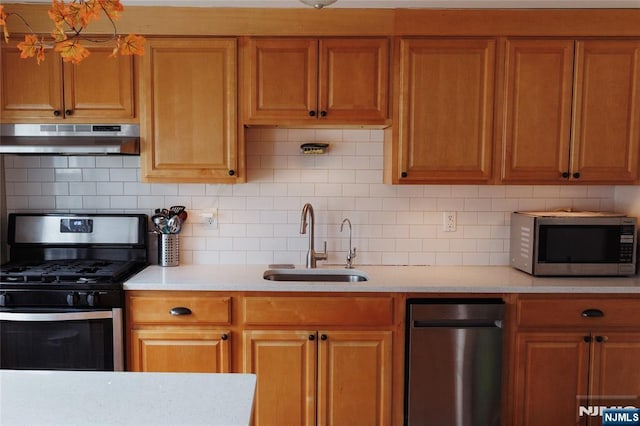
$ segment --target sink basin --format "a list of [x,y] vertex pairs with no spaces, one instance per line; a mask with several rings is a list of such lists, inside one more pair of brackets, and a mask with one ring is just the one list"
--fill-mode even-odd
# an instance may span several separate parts
[[368,276],[362,271],[351,269],[269,269],[264,272],[263,279],[274,281],[290,281],[323,282],[361,282],[368,281]]

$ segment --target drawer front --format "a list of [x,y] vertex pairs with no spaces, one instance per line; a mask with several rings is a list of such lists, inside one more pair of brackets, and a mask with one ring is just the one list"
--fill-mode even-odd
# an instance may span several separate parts
[[517,305],[517,319],[519,327],[584,327],[588,328],[617,326],[618,327],[640,327],[640,299],[631,299],[615,298],[611,299],[581,298],[564,299],[560,298],[533,298],[531,299],[519,299]]
[[271,297],[249,296],[244,298],[243,320],[246,325],[318,325],[328,326],[333,325],[350,325],[371,326],[392,325],[394,321],[394,302],[393,297],[346,297],[342,298],[333,296],[325,297],[303,297],[293,296]]
[[129,296],[128,301],[128,320],[133,323],[176,324],[214,324],[227,325],[231,323],[231,297],[213,296]]

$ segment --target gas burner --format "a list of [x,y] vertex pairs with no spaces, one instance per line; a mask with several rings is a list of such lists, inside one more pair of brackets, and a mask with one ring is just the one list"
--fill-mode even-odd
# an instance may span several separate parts
[[106,284],[120,281],[123,277],[131,272],[139,269],[139,263],[128,261],[107,261],[90,259],[88,260],[54,260],[38,262],[20,263],[11,263],[3,266],[0,272],[0,281],[5,283],[46,284],[80,284],[84,285],[100,283]]

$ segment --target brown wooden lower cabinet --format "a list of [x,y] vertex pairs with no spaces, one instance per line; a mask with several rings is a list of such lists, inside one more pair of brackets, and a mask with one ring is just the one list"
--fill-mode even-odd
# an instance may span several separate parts
[[602,425],[602,417],[588,414],[589,407],[610,406],[638,406],[640,402],[640,318],[637,314],[640,310],[640,299],[632,298],[546,296],[522,297],[518,304],[518,329],[515,334],[513,358],[513,419],[504,424],[557,426],[574,425]]
[[182,291],[129,291],[126,298],[127,310],[127,369],[133,371],[194,372],[244,372],[257,374],[257,383],[253,420],[254,426],[287,425],[317,425],[388,426],[402,423],[403,362],[399,345],[403,345],[400,299],[389,295],[356,294],[348,295],[288,293],[233,293]]
[[244,371],[256,373],[258,378],[255,405],[255,425],[322,425],[337,424],[360,425],[391,425],[392,343],[392,331],[310,330],[248,330],[244,332],[243,342],[244,352]]
[[176,372],[230,372],[232,339],[231,324],[231,296],[204,292],[148,292],[128,292],[126,298],[127,344],[128,342],[127,369],[131,371]]
[[229,338],[230,334],[228,330],[196,330],[152,329],[137,329],[131,331],[130,347],[130,360],[129,369],[133,371],[160,372],[196,372],[219,373],[230,372],[230,347]]

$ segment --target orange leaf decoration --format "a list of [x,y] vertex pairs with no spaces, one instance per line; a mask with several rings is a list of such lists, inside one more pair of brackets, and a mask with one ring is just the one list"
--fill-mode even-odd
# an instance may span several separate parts
[[144,48],[145,38],[134,34],[130,34],[125,37],[123,42],[120,43],[119,50],[120,54],[125,55],[144,55]]
[[56,26],[52,32],[51,31],[51,35],[53,39],[56,43],[66,40],[68,38],[63,28]]
[[9,34],[6,23],[7,15],[4,11],[4,7],[0,3],[0,26],[3,27],[3,31],[5,40],[8,44],[9,38]]
[[71,62],[75,64],[78,64],[90,54],[88,50],[82,46],[75,40],[66,40],[56,44],[55,51],[59,52],[64,62]]
[[98,1],[94,0],[89,0],[78,3],[72,3],[74,4],[70,7],[76,11],[78,19],[83,27],[86,27],[91,21],[99,19],[100,13],[102,9]]
[[41,43],[39,41],[36,35],[26,35],[24,41],[17,44],[17,48],[21,51],[20,57],[24,59],[27,58],[36,56],[37,51]]
[[123,11],[124,9],[123,5],[120,2],[120,0],[92,0],[99,4],[106,14],[113,19],[119,19],[119,13]]
[[[99,19],[101,13],[105,13],[113,29],[113,38],[116,43],[111,56],[122,55],[144,55],[145,37],[131,34],[122,39],[117,33],[117,29],[114,23],[124,8],[119,0],[67,0],[51,0],[51,7],[48,11],[49,18],[53,21],[55,26],[51,34],[55,47],[55,51],[59,52],[63,61],[78,64],[90,54],[89,50],[79,44],[80,40],[90,40],[81,34],[90,22]],[[38,63],[45,59],[45,42],[43,37],[40,41],[34,33],[26,36],[24,41],[18,44],[21,54],[21,58],[29,58],[35,56]],[[6,24],[7,16],[16,15],[29,27],[28,23],[17,13],[6,13],[2,4],[0,4],[0,25],[3,29],[5,40],[9,41],[9,35]]]
[[64,1],[52,0],[52,8],[48,12],[49,18],[53,21],[56,26],[61,26],[65,23],[72,27],[75,23],[72,16],[72,13],[69,9],[64,3]]

